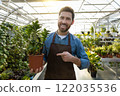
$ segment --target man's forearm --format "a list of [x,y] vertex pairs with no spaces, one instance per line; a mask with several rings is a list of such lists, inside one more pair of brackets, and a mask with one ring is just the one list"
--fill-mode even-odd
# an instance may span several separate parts
[[77,57],[73,56],[71,60],[71,62],[75,64],[79,67],[81,67],[81,62],[79,58]]

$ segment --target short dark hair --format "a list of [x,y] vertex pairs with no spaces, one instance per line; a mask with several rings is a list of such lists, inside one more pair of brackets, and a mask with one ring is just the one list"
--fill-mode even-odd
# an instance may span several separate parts
[[59,16],[61,13],[61,12],[65,12],[63,11],[68,12],[72,13],[72,20],[74,20],[75,14],[74,15],[74,10],[70,7],[68,6],[63,7],[59,12]]

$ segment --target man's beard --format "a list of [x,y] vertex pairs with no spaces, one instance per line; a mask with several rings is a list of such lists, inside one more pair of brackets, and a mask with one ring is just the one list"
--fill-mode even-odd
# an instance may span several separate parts
[[[69,30],[70,26],[68,26],[66,24],[61,24],[60,26],[60,24],[58,24],[59,30],[63,33],[67,32]],[[61,25],[64,25],[65,25],[67,26],[65,27],[67,28],[65,29],[60,28]]]

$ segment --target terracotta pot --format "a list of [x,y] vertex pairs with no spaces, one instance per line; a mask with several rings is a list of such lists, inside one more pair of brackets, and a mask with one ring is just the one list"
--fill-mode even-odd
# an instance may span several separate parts
[[113,56],[109,54],[108,57],[109,58],[113,58]]
[[116,57],[120,58],[120,54],[116,54]]
[[31,70],[32,68],[34,72],[36,69],[41,67],[42,69],[43,67],[43,56],[45,55],[41,54],[43,55],[29,55],[29,66]]
[[103,55],[102,58],[106,58],[107,56],[108,55]]

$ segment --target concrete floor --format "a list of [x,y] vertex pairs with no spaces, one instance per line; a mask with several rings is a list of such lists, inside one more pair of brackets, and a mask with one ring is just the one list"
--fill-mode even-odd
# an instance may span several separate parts
[[106,65],[104,65],[103,69],[104,67],[104,71],[98,70],[97,77],[96,76],[95,80],[119,80],[117,76],[116,77],[116,73],[113,69],[112,71],[112,68],[111,68]]

